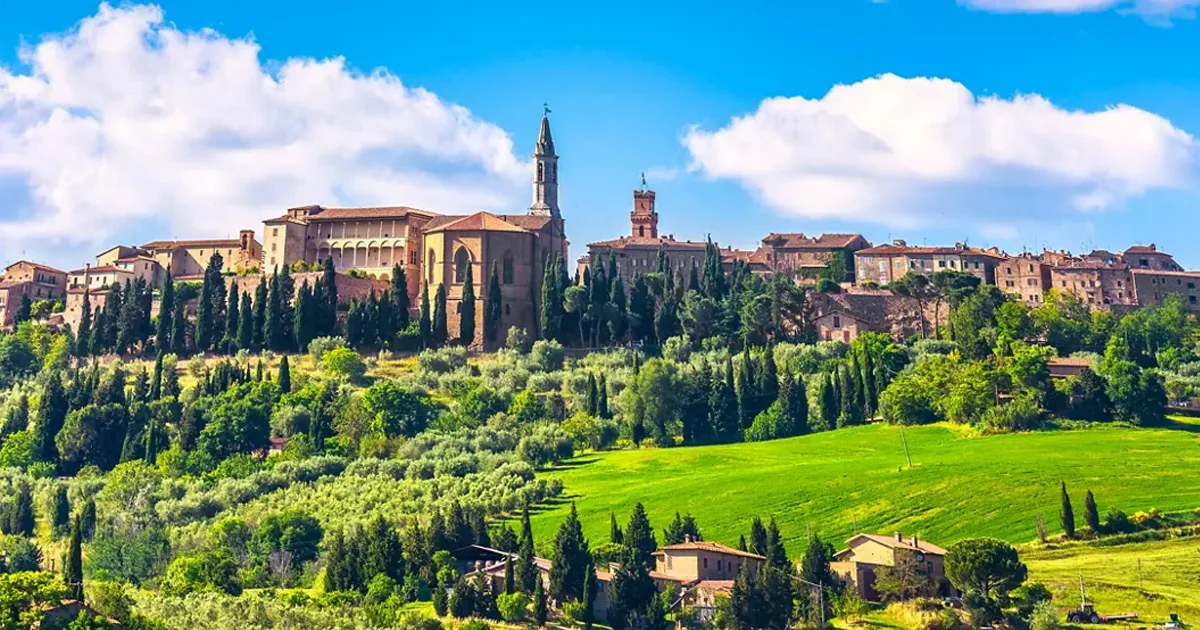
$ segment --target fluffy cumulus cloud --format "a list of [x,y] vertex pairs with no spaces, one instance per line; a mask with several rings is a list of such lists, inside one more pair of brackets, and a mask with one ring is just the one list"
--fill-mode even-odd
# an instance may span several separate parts
[[1176,17],[1193,17],[1196,6],[1200,6],[1200,0],[960,0],[961,4],[988,11],[1018,13],[1079,13],[1112,10],[1124,11],[1141,15],[1153,20],[1161,20]]
[[691,127],[682,140],[693,158],[691,168],[711,178],[736,180],[759,195],[770,206],[802,217],[850,219],[899,227],[977,225],[987,222],[993,233],[1023,222],[1053,220],[1114,207],[1151,189],[1185,187],[1192,179],[1197,148],[1195,139],[1160,116],[1124,104],[1093,112],[1068,111],[1037,95],[1019,95],[1010,99],[977,96],[961,84],[949,80],[887,75],[833,88],[823,98],[783,97],[764,100],[755,112],[735,118],[717,131]]
[[259,228],[264,218],[280,215],[287,206],[308,204],[403,204],[445,212],[513,206],[529,173],[503,130],[382,70],[367,74],[351,70],[343,59],[264,61],[255,42],[209,31],[185,32],[166,24],[157,6],[102,7],[71,30],[20,50],[21,66],[0,72],[0,252],[19,244],[40,251],[60,251],[107,242],[126,231],[141,229],[162,237],[222,236],[242,228]]

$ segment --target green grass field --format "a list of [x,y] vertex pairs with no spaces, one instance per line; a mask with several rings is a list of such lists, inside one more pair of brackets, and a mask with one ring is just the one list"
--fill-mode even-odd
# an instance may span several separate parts
[[549,540],[574,500],[587,535],[593,542],[607,539],[610,511],[624,524],[634,503],[642,501],[659,533],[676,511],[695,515],[706,537],[731,544],[747,531],[752,515],[777,518],[791,554],[798,553],[808,527],[838,545],[855,530],[888,533],[899,530],[944,545],[965,537],[992,536],[1018,543],[1034,540],[1036,516],[1042,512],[1051,533],[1059,530],[1059,480],[1066,480],[1074,502],[1077,522],[1082,524],[1085,490],[1093,490],[1102,513],[1114,506],[1131,513],[1153,507],[1165,512],[1191,510],[1200,506],[1200,439],[1194,426],[1179,422],[1174,429],[1149,430],[1114,427],[965,438],[948,426],[911,427],[905,430],[914,467],[907,469],[899,427],[874,425],[770,442],[703,447],[610,452],[584,455],[546,474],[562,478],[565,487],[563,499],[537,513],[533,522],[538,540]]
[[1024,552],[1022,556],[1030,571],[1030,579],[1046,583],[1054,591],[1056,603],[1061,606],[1077,606],[1080,600],[1079,577],[1083,575],[1089,602],[1095,602],[1099,614],[1135,613],[1139,615],[1138,627],[1165,622],[1170,612],[1176,612],[1190,625],[1200,624],[1200,538],[1185,538],[1105,547],[1069,547],[1061,549]]

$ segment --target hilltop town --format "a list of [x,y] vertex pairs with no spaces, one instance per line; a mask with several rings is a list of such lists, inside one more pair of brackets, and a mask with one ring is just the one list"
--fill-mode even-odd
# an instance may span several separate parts
[[[300,206],[263,220],[260,243],[253,228],[240,229],[237,239],[158,240],[139,245],[113,245],[76,270],[64,271],[29,260],[8,265],[0,282],[0,327],[12,328],[25,301],[29,310],[76,331],[81,320],[85,293],[92,309],[102,307],[109,290],[139,280],[155,291],[170,277],[175,282],[200,281],[212,255],[221,256],[226,273],[252,289],[256,278],[286,266],[296,273],[318,269],[328,259],[340,274],[339,296],[364,300],[372,290],[385,291],[400,272],[414,312],[423,286],[431,293],[445,288],[450,331],[456,329],[468,266],[478,301],[487,304],[489,272],[498,268],[503,304],[500,329],[519,328],[536,331],[543,275],[568,249],[566,222],[558,207],[558,160],[548,116],[543,116],[533,156],[532,203],[526,213],[449,215],[404,206],[352,207]],[[680,240],[661,232],[655,194],[642,180],[642,186],[633,192],[628,233],[585,245],[588,252],[576,261],[577,282],[594,262],[611,256],[626,287],[632,287],[635,276],[655,271],[662,256],[678,275],[704,263],[706,247],[714,246],[726,273],[738,265],[757,275],[781,274],[818,290],[822,297],[814,302],[818,338],[850,341],[861,331],[885,332],[899,339],[940,324],[942,314],[921,303],[914,308],[913,293],[898,286],[907,274],[929,276],[943,271],[967,273],[1030,305],[1040,304],[1050,289],[1074,296],[1091,308],[1124,312],[1134,307],[1160,304],[1170,295],[1178,293],[1189,310],[1200,311],[1199,272],[1187,271],[1155,245],[1131,245],[1123,251],[1072,253],[1062,250],[1015,254],[958,243],[944,246],[913,246],[901,240],[874,245],[860,234],[769,233],[752,252],[703,241]],[[483,340],[482,322],[474,339]]]

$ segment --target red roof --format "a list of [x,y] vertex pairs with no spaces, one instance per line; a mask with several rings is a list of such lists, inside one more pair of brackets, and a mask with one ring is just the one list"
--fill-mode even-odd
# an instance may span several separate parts
[[985,256],[1000,260],[1006,259],[1004,255],[972,247],[938,246],[912,246],[889,244],[884,244],[855,251],[855,255],[950,255]]
[[200,239],[198,240],[166,240],[152,241],[141,246],[142,249],[155,250],[166,250],[178,248],[205,247],[217,248],[226,247],[235,248],[240,247],[240,239]]
[[616,239],[591,243],[587,244],[589,248],[606,249],[655,249],[662,248],[668,250],[672,248],[683,249],[702,249],[706,246],[706,242],[694,241],[681,241],[668,237],[645,237],[623,236]]
[[[308,222],[336,221],[366,219],[393,219],[404,218],[411,213],[426,216],[436,216],[432,212],[404,206],[348,207],[338,207],[330,208],[317,205],[313,205],[289,209],[305,209],[309,211]],[[287,219],[286,216],[279,219]]]
[[920,551],[932,555],[945,555],[945,550],[941,547],[920,539],[916,540],[916,545],[912,544],[914,541],[910,538],[898,541],[896,536],[887,536],[875,534],[858,534],[847,541],[847,545],[861,538],[868,539],[893,549],[905,549],[915,551]]
[[6,267],[6,270],[22,264],[26,264],[35,268],[60,274],[64,274],[67,272],[42,264],[25,260],[20,260]]
[[814,237],[810,237],[802,233],[770,233],[761,241],[783,249],[819,250],[838,249],[844,249],[853,244],[855,240],[861,239],[866,240],[859,234],[848,234],[840,233],[824,234]]
[[69,272],[71,275],[89,273],[110,273],[114,272],[127,273],[133,273],[128,270],[109,265],[80,269]]
[[1166,256],[1170,256],[1165,252],[1159,251],[1154,243],[1148,246],[1138,245],[1132,246],[1125,250],[1124,254],[1157,254]]
[[454,218],[450,221],[438,221],[431,227],[436,221],[431,221],[424,227],[423,232],[430,233],[452,231],[456,232],[467,231],[493,231],[529,233],[529,230],[511,223],[498,216],[485,211],[481,211],[471,215]]
[[654,556],[663,555],[668,551],[704,551],[749,558],[761,560],[767,559],[760,555],[730,547],[713,541],[693,541],[664,546],[655,552]]

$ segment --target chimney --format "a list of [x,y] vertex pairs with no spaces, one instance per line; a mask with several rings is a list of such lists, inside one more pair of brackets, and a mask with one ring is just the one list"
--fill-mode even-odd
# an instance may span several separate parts
[[1152,251],[1157,251],[1155,243],[1151,243],[1148,248]]
[[896,238],[898,239],[893,239],[893,245],[900,247],[906,247],[907,245],[906,241],[902,239]]
[[903,537],[902,532],[898,531],[895,534],[897,542],[903,542]]
[[685,534],[684,542],[687,543],[691,543],[693,542],[691,534]]
[[912,541],[912,546],[919,549],[919,541],[917,536],[913,534]]

